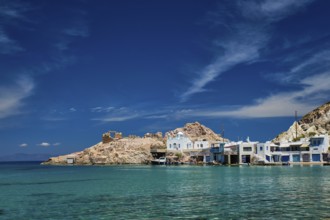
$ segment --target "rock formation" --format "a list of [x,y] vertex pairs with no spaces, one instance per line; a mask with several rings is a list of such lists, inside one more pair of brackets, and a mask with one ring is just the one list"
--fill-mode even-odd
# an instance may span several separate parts
[[193,141],[200,140],[217,141],[229,141],[226,139],[224,139],[219,135],[215,133],[211,129],[206,127],[207,126],[202,125],[198,122],[193,122],[195,123],[188,123],[182,128],[176,128],[175,130],[167,132],[165,135],[165,137],[174,137],[176,136],[178,132],[182,132]]
[[294,122],[292,126],[286,131],[278,135],[273,141],[274,142],[289,141],[294,141],[302,137],[308,137],[321,134],[326,134],[326,133],[330,134],[330,102],[327,103],[319,107],[302,117],[302,119],[297,122]]
[[82,151],[61,156],[57,157],[52,157],[47,161],[42,163],[45,165],[63,165],[67,164],[67,158],[74,158],[74,164],[80,165],[105,164],[141,164],[145,163],[149,160],[152,160],[153,158],[150,152],[150,148],[161,148],[165,146],[165,143],[161,140],[157,138],[152,138],[148,137],[144,138],[138,137],[127,137],[125,138],[117,139],[110,142],[106,143],[101,142],[93,146]]

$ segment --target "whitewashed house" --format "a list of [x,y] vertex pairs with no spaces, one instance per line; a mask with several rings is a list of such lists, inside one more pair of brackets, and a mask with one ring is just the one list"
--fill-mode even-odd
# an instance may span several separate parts
[[192,149],[194,148],[194,144],[184,133],[180,132],[179,131],[175,137],[171,137],[169,136],[167,137],[167,141],[166,146],[167,144],[167,150],[172,151],[182,151],[188,149]]
[[324,134],[326,135],[318,135],[311,138],[310,139],[310,149],[311,157],[310,157],[312,161],[327,161],[327,154],[329,146],[329,138],[328,134]]
[[167,151],[178,151],[188,153],[192,157],[196,157],[199,161],[203,161],[205,163],[213,161],[214,157],[218,161],[220,157],[219,152],[215,153],[218,155],[215,155],[210,152],[210,148],[213,147],[218,147],[218,149],[220,145],[220,141],[209,141],[205,139],[200,139],[193,141],[182,132],[178,132],[175,137],[168,136],[167,139],[166,145],[167,147]]
[[303,138],[298,141],[294,142],[284,142],[276,144],[270,142],[262,143],[258,144],[256,149],[257,157],[262,160],[266,163],[277,163],[298,162],[296,163],[303,162],[322,162],[327,161],[328,152],[329,144],[329,138],[328,133],[324,135],[319,135],[312,137],[309,139]]
[[258,142],[251,142],[248,137],[246,142],[240,142],[239,145],[239,164],[248,164],[252,162],[253,162],[254,158],[256,154],[256,150]]
[[194,142],[193,148],[196,149],[206,149],[210,148],[210,144],[209,141],[208,141],[205,139],[201,140],[198,140]]

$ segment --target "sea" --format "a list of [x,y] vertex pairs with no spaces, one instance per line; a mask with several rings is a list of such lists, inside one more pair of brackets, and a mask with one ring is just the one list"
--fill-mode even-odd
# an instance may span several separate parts
[[180,219],[330,219],[330,166],[217,166],[153,166],[149,165],[93,166],[44,166],[37,162],[9,162],[0,164],[0,219],[44,219]]

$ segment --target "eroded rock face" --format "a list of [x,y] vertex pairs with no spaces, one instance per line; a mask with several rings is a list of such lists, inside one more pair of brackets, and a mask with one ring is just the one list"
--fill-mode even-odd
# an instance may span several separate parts
[[226,139],[224,139],[219,135],[215,133],[209,128],[205,127],[207,126],[202,125],[198,122],[193,122],[195,123],[188,123],[182,128],[178,128],[172,131],[167,132],[165,135],[166,137],[171,136],[169,137],[174,137],[176,136],[178,132],[182,132],[186,135],[193,141],[204,139],[210,141],[224,141],[222,140],[229,141]]
[[150,147],[157,147],[161,148],[165,145],[163,141],[156,138],[147,138],[133,137],[135,138],[127,137],[129,138],[124,138],[108,143],[103,143],[101,142],[91,147],[79,152],[73,153],[66,155],[51,158],[42,164],[57,165],[63,165],[68,164],[68,158],[74,158],[74,164],[82,165],[103,164],[141,164],[145,163],[149,160],[152,160],[153,158],[150,152]]
[[[273,141],[276,142],[287,141],[291,141],[295,140],[297,136],[300,137],[308,137],[321,134],[326,134],[326,133],[330,134],[330,102],[328,102],[305,115],[298,123],[294,122],[292,126],[286,131],[277,136]],[[299,135],[296,135],[296,129],[297,130],[297,134]]]

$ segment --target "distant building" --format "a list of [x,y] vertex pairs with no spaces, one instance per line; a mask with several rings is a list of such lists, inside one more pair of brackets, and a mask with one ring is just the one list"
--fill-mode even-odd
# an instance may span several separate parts
[[168,136],[166,146],[167,144],[167,150],[172,151],[180,151],[188,149],[192,149],[194,148],[194,144],[193,144],[192,140],[189,139],[184,133],[180,132],[179,131],[175,137],[169,137]]
[[252,162],[254,162],[254,160],[256,153],[257,146],[258,142],[251,142],[248,137],[247,142],[240,142],[239,145],[239,164],[248,164]]
[[[220,141],[209,141],[205,139],[201,139],[193,141],[187,136],[182,132],[178,132],[175,137],[168,136],[166,144],[167,148],[167,152],[174,152],[179,151],[182,153],[188,153],[191,157],[196,159],[198,161],[209,162],[213,161],[214,156],[215,155],[210,152],[210,148],[212,147],[219,146]],[[220,159],[220,155],[216,155],[216,158]]]
[[266,163],[284,163],[291,162],[295,163],[304,162],[323,162],[328,160],[329,137],[327,133],[324,135],[319,135],[312,137],[308,140],[308,139],[303,138],[298,141],[292,142],[282,142],[277,144],[269,142],[257,144],[256,151],[257,157],[261,162],[262,160]]

